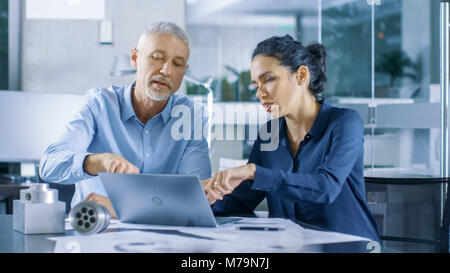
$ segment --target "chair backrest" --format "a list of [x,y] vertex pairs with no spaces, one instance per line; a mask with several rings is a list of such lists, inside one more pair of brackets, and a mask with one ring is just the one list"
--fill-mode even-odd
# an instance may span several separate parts
[[448,183],[448,178],[389,178],[365,177],[365,181],[367,198],[367,204],[375,219],[382,240],[386,247],[404,252],[449,252],[448,244],[449,236],[448,221],[449,217],[448,200],[446,193],[442,199],[443,189],[447,189]]
[[53,188],[58,190],[58,197],[59,201],[65,202],[66,206],[66,214],[70,213],[71,207],[71,203],[75,190],[75,185],[73,184],[63,184],[53,183],[49,183],[49,188]]

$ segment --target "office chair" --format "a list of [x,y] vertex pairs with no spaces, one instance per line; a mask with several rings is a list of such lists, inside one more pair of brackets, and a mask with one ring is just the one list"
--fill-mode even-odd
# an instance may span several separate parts
[[396,251],[417,253],[424,252],[449,252],[449,209],[448,194],[445,194],[445,198],[441,198],[442,189],[448,188],[448,178],[395,178],[365,177],[365,181],[367,198],[367,204],[375,219],[381,239],[385,247]]
[[49,184],[49,188],[57,189],[58,191],[58,197],[59,201],[65,202],[66,206],[66,207],[65,211],[67,215],[70,212],[71,208],[71,203],[73,196],[75,192],[75,186],[74,184],[70,184],[50,183],[45,181],[41,178],[39,173],[39,169],[37,169],[37,173],[36,177],[38,183],[47,183]]
[[58,190],[58,197],[59,201],[65,202],[66,206],[65,210],[67,215],[70,212],[71,208],[71,203],[75,190],[75,185],[73,184],[67,184],[51,183],[47,183],[49,184],[49,188],[53,188]]

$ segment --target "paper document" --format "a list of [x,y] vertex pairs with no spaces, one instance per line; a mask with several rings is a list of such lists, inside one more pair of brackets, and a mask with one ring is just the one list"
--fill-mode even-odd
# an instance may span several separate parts
[[[287,219],[275,218],[248,218],[240,217],[239,221],[223,224],[216,228],[198,227],[184,227],[153,225],[143,225],[123,223],[115,219],[111,220],[110,226],[105,232],[92,235],[81,235],[54,237],[48,238],[56,242],[54,252],[81,252],[85,253],[96,252],[118,253],[123,252],[162,252],[166,253],[177,252],[191,253],[195,252],[208,253],[212,252],[225,253],[233,252],[238,253],[259,253],[266,252],[270,253],[283,252],[302,252],[307,251],[305,247],[316,244],[333,243],[370,240],[361,237],[333,232],[326,232],[306,229]],[[259,227],[254,230],[240,230],[239,227]],[[72,229],[70,225],[66,223],[66,230]],[[260,227],[272,228],[259,231]]]

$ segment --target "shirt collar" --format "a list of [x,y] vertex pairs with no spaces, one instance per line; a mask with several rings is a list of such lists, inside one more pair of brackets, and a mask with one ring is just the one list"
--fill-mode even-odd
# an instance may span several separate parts
[[135,86],[135,82],[134,82],[129,85],[126,88],[124,92],[124,103],[122,109],[121,115],[122,117],[122,121],[125,122],[132,117],[135,116],[134,108],[133,107],[131,98],[132,92],[131,92]]
[[[124,122],[128,121],[131,118],[136,116],[132,103],[132,91],[135,86],[135,82],[133,82],[133,83],[126,87],[125,91],[124,92],[124,102],[121,115],[122,117],[122,121]],[[160,113],[155,116],[161,115],[162,118],[164,122],[164,124],[167,124],[171,116],[171,113],[173,101],[173,96],[175,95],[171,95],[168,100],[168,101],[166,105]]]
[[169,120],[171,116],[172,109],[173,103],[173,98],[175,95],[176,94],[172,94],[168,99],[166,106],[163,109],[158,115],[162,115],[161,116],[163,120],[165,125],[166,125]]
[[[318,141],[323,134],[327,126],[329,117],[331,112],[331,106],[325,99],[321,102],[321,106],[315,120],[314,121],[313,125],[308,133],[315,139]],[[287,147],[287,128],[286,121],[283,116],[279,124],[280,128],[280,139],[283,146]]]
[[313,125],[310,130],[309,134],[314,138],[317,140],[322,136],[327,126],[330,114],[331,114],[331,105],[324,99],[314,122]]

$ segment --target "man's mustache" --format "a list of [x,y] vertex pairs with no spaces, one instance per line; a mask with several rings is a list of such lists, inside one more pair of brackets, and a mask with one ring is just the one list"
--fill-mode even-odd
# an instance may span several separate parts
[[168,85],[171,90],[173,86],[173,85],[170,79],[162,75],[156,75],[151,77],[149,82],[151,83],[152,81],[156,81],[163,82],[163,83]]

